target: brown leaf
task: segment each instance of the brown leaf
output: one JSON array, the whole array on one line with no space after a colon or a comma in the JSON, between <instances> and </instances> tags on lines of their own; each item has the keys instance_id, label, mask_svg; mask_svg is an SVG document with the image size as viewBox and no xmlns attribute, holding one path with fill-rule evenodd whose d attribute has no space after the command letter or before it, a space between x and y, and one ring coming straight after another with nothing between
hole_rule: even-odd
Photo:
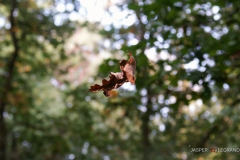
<instances>
[{"instance_id":1,"label":"brown leaf","mask_svg":"<svg viewBox=\"0 0 240 160\"><path fill-rule=\"evenodd\" d=\"M110 92L109 91L113 90L111 89L116 89L123 85L126 81L128 79L124 78L123 79L123 74L122 72L118 72L116 73L110 72L109 80L103 79L102 81L102 85L95 84L94 86L90 86L90 87L89 91L93 92L100 91L100 90L104 91L104 95L107 97L110 96Z\"/></svg>"},{"instance_id":2,"label":"brown leaf","mask_svg":"<svg viewBox=\"0 0 240 160\"><path fill-rule=\"evenodd\" d=\"M123 85L126 82L130 82L133 84L135 83L135 79L136 79L134 76L136 68L136 63L134 58L131 53L129 53L127 54L131 57L130 58L127 62L127 60L122 60L119 62L120 66L121 72L113 73L115 72L110 72L109 80L103 79L102 81L102 85L95 84L94 86L90 86L90 88L88 91L94 92L102 90L105 96L107 97L111 96L110 92L112 89L116 89Z\"/></svg>"},{"instance_id":3,"label":"brown leaf","mask_svg":"<svg viewBox=\"0 0 240 160\"><path fill-rule=\"evenodd\" d=\"M136 79L134 75L136 70L136 62L134 58L131 53L129 53L127 54L131 57L130 58L127 62L123 69L123 73L124 71L126 75L129 82L132 82L130 83L135 84L135 81Z\"/></svg>"}]
</instances>

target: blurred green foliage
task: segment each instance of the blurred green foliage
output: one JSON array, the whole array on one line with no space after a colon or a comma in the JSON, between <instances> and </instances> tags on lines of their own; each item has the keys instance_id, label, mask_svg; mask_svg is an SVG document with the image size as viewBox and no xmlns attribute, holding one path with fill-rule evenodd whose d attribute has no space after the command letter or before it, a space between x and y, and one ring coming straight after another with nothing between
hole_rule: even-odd
<instances>
[{"instance_id":1,"label":"blurred green foliage","mask_svg":"<svg viewBox=\"0 0 240 160\"><path fill-rule=\"evenodd\" d=\"M60 12L53 8L61 1L3 0L0 4L0 20L6 23L0 27L0 96L1 116L0 131L1 135L0 148L1 159L6 160L31 159L42 160L81 159L90 160L107 159L118 160L133 160L142 159L147 160L180 159L239 159L239 153L190 153L189 145L196 147L239 148L239 132L240 74L240 49L239 42L240 6L237 0L228 1L204 0L199 1L193 0L184 1L170 0L131 0L120 1L117 6L130 14L126 17L134 15L136 21L130 25L124 24L117 27L112 24L101 30L98 23L94 24L87 22L82 24L68 20L70 11ZM112 52L112 57L103 61L96 72L95 76L84 82L76 85L68 76L73 66L80 64L90 67L86 59L90 54L84 60L83 49L72 54L64 47L68 39L77 29L85 27L91 31L99 31L102 37L110 43L108 50ZM119 70L118 61L127 57L126 51L132 52L137 62L137 78L135 87L131 89L124 87L114 91L112 98L107 98L101 93L90 93L86 91L89 86L108 76L109 72L115 72ZM81 1L67 0L63 4L73 4L73 11L78 11L81 6ZM10 63L15 53L19 54L13 63L11 71ZM116 43L121 44L121 49L116 47ZM89 76L85 73L79 77ZM132 44L133 39L138 42Z\"/></svg>"}]
</instances>

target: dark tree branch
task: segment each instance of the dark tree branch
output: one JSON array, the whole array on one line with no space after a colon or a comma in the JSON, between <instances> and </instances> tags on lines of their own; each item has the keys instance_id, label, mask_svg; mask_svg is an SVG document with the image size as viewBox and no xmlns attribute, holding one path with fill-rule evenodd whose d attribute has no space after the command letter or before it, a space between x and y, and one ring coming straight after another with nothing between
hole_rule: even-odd
<instances>
[{"instance_id":1,"label":"dark tree branch","mask_svg":"<svg viewBox=\"0 0 240 160\"><path fill-rule=\"evenodd\" d=\"M233 102L231 105L231 107L233 107L240 103L240 99L237 99L234 101Z\"/></svg>"},{"instance_id":2,"label":"dark tree branch","mask_svg":"<svg viewBox=\"0 0 240 160\"><path fill-rule=\"evenodd\" d=\"M7 130L6 132L6 127L4 119L4 112L6 107L7 101L7 95L10 90L11 90L12 84L13 73L14 69L14 65L16 61L19 54L19 49L18 40L16 34L16 26L14 18L14 12L17 7L17 2L16 0L12 0L12 4L10 12L10 22L11 26L10 30L13 46L14 44L14 51L12 56L9 61L7 65L6 72L4 77L5 81L5 84L4 84L0 99L0 158L1 160L5 160L6 158L5 152L6 152L6 136Z\"/></svg>"},{"instance_id":3,"label":"dark tree branch","mask_svg":"<svg viewBox=\"0 0 240 160\"><path fill-rule=\"evenodd\" d=\"M219 128L219 125L221 124L217 124L215 125L208 131L197 145L197 147L202 148L204 148L206 143L209 139L212 134L217 132Z\"/></svg>"},{"instance_id":4,"label":"dark tree branch","mask_svg":"<svg viewBox=\"0 0 240 160\"><path fill-rule=\"evenodd\" d=\"M206 143L210 138L211 135L215 133L221 133L226 129L227 129L228 125L227 122L224 121L224 117L221 117L221 118L217 120L211 129L205 134L201 140L197 145L197 147L202 148L204 148ZM231 107L235 107L236 105L240 103L240 99L236 99L231 105ZM223 128L222 130L220 129L220 125L222 129ZM221 130L221 132L219 131Z\"/></svg>"}]
</instances>

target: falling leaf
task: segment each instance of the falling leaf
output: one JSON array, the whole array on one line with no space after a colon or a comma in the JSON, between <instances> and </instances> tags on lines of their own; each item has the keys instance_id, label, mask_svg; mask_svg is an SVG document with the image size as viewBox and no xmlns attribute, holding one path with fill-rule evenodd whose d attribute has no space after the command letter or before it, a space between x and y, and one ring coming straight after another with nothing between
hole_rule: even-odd
<instances>
[{"instance_id":1,"label":"falling leaf","mask_svg":"<svg viewBox=\"0 0 240 160\"><path fill-rule=\"evenodd\" d=\"M131 53L129 53L127 54L131 57L130 58L127 62L123 69L123 72L125 72L128 80L130 82L133 84L135 84L135 79L136 79L134 75L135 74L136 66L136 62L134 58Z\"/></svg>"},{"instance_id":2,"label":"falling leaf","mask_svg":"<svg viewBox=\"0 0 240 160\"><path fill-rule=\"evenodd\" d=\"M121 72L113 73L115 72L110 72L109 79L110 80L103 79L102 81L102 85L96 84L92 86L90 86L90 88L88 91L94 92L102 90L105 96L107 97L111 96L111 90L116 89L123 85L126 82L130 82L135 85L135 81L136 79L134 75L136 70L136 62L134 58L131 53L129 53L127 54L131 57L130 58L127 62L127 60L122 60L119 62L120 66Z\"/></svg>"}]
</instances>

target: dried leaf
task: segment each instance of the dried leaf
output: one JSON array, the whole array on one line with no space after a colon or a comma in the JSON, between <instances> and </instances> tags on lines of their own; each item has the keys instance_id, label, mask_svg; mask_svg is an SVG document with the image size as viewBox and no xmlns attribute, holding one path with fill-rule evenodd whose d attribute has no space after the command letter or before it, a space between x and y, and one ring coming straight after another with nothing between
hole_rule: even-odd
<instances>
[{"instance_id":1,"label":"dried leaf","mask_svg":"<svg viewBox=\"0 0 240 160\"><path fill-rule=\"evenodd\" d=\"M125 71L128 81L131 82L133 84L135 84L135 81L136 79L134 75L135 75L136 67L136 62L134 58L131 53L129 53L127 54L131 57L130 58L127 62L123 70L124 73Z\"/></svg>"},{"instance_id":2,"label":"dried leaf","mask_svg":"<svg viewBox=\"0 0 240 160\"><path fill-rule=\"evenodd\" d=\"M130 82L133 84L135 84L135 76L134 76L136 68L136 62L134 58L131 53L129 53L127 54L131 57L130 58L127 62L127 60L122 60L119 62L120 66L121 72L113 73L115 72L110 72L109 80L103 79L102 81L102 85L95 84L94 86L90 86L90 88L88 91L94 92L102 90L105 96L107 97L111 96L111 92L109 92L113 89L116 89L123 85L126 82Z\"/></svg>"}]
</instances>

